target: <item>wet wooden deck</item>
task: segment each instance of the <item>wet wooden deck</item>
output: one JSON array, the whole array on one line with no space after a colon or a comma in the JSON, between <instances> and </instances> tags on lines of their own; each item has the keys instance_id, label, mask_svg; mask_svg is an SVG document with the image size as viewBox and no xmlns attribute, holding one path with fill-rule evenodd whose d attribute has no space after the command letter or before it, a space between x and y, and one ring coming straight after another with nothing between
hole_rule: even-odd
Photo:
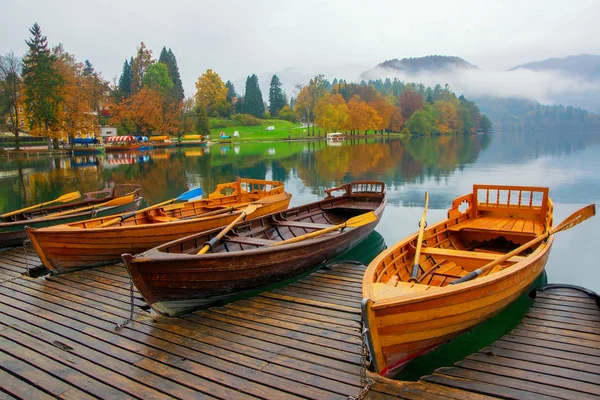
<instances>
[{"instance_id":1,"label":"wet wooden deck","mask_svg":"<svg viewBox=\"0 0 600 400\"><path fill-rule=\"evenodd\" d=\"M182 319L166 319L153 314L135 292L134 322L118 333L114 327L129 315L129 277L122 266L111 266L57 276L33 278L22 275L26 267L39 264L38 258L18 248L0 253L0 398L218 398L223 399L284 398L341 399L358 395L362 386L360 379L361 352L360 325L361 282L364 266L342 263L315 272L294 283L250 298L196 313ZM598 313L583 296L549 293L539 297L546 304L535 306L521 326L507 337L450 369L442 369L418 382L377 381L366 398L481 399L508 394L516 398L537 398L533 386L548 391L592 397L599 387L597 378L600 367ZM507 377L501 374L514 369L514 364L520 364L527 375ZM552 338L552 349L534 343L540 336ZM557 321L547 321L537 316L548 308ZM552 364L546 358L555 356L562 361ZM475 367L483 363L489 366L483 372ZM574 387L585 382L584 391ZM571 371L566 376L556 369Z\"/></svg>"}]
</instances>

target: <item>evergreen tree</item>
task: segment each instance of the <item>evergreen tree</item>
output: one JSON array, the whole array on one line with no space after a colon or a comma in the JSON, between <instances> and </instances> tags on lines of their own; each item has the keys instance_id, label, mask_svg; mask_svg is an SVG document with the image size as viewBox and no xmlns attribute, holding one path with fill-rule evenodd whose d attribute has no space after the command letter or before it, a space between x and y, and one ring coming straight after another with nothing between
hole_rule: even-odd
<instances>
[{"instance_id":1,"label":"evergreen tree","mask_svg":"<svg viewBox=\"0 0 600 400\"><path fill-rule=\"evenodd\" d=\"M228 80L225 85L227 89L227 93L226 98L227 103L232 104L234 96L236 99L238 96L235 90L235 88L232 82Z\"/></svg>"},{"instance_id":2,"label":"evergreen tree","mask_svg":"<svg viewBox=\"0 0 600 400\"><path fill-rule=\"evenodd\" d=\"M181 79L180 74L178 67L176 58L173 53L171 49L167 50L164 46L159 57L159 62L164 63L167 67L169 76L173 82L174 86L171 90L171 96L175 101L180 102L185 98Z\"/></svg>"},{"instance_id":3,"label":"evergreen tree","mask_svg":"<svg viewBox=\"0 0 600 400\"><path fill-rule=\"evenodd\" d=\"M82 73L84 77L94 76L95 72L94 68L90 61L86 59L84 63L84 67Z\"/></svg>"},{"instance_id":4,"label":"evergreen tree","mask_svg":"<svg viewBox=\"0 0 600 400\"><path fill-rule=\"evenodd\" d=\"M282 89L282 85L277 75L273 75L270 83L269 98L269 109L271 116L276 117L281 109L286 105L285 99L285 95Z\"/></svg>"},{"instance_id":5,"label":"evergreen tree","mask_svg":"<svg viewBox=\"0 0 600 400\"><path fill-rule=\"evenodd\" d=\"M263 99L256 74L253 74L247 78L245 90L244 103L244 109L245 113L252 115L258 118L262 118L265 110Z\"/></svg>"},{"instance_id":6,"label":"evergreen tree","mask_svg":"<svg viewBox=\"0 0 600 400\"><path fill-rule=\"evenodd\" d=\"M120 77L118 85L119 91L122 97L128 98L131 94L131 87L132 73L131 66L126 59L123 66L122 73Z\"/></svg>"},{"instance_id":7,"label":"evergreen tree","mask_svg":"<svg viewBox=\"0 0 600 400\"><path fill-rule=\"evenodd\" d=\"M196 127L196 132L200 134L206 135L210 134L210 127L209 120L206 108L202 106L196 107L196 119L195 123Z\"/></svg>"},{"instance_id":8,"label":"evergreen tree","mask_svg":"<svg viewBox=\"0 0 600 400\"><path fill-rule=\"evenodd\" d=\"M23 76L25 104L29 114L30 129L46 134L51 129L57 128L59 106L62 101L61 90L63 83L63 78L56 68L55 64L56 58L49 50L46 36L42 36L40 26L36 22L30 30L32 38L26 41L29 49L23 61ZM58 143L55 138L53 147L58 148Z\"/></svg>"}]
</instances>

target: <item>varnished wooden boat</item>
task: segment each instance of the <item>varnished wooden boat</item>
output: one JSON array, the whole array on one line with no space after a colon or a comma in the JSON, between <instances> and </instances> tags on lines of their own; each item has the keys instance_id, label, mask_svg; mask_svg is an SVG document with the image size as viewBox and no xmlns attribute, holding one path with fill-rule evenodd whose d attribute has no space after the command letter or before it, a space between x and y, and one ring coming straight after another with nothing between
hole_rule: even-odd
<instances>
[{"instance_id":1,"label":"varnished wooden boat","mask_svg":"<svg viewBox=\"0 0 600 400\"><path fill-rule=\"evenodd\" d=\"M219 184L209 198L166 205L161 203L136 212L135 215L127 214L94 219L82 222L62 225L41 229L28 229L29 237L40 259L46 267L55 273L62 273L77 269L111 264L119 261L122 253L138 253L166 242L204 230L225 226L237 217L241 212L236 206L245 205L251 202L257 202L263 206L252 217L258 217L288 207L291 195L285 192L282 182L241 178L234 182Z\"/></svg>"},{"instance_id":2,"label":"varnished wooden boat","mask_svg":"<svg viewBox=\"0 0 600 400\"><path fill-rule=\"evenodd\" d=\"M372 232L382 215L386 204L384 182L352 182L327 191L328 197L321 201L264 216L253 220L239 223L217 244L213 246L210 253L198 255L198 251L208 242L220 233L219 229L204 232L162 245L135 256L124 254L123 259L134 283L148 304L157 312L165 316L175 316L238 294L296 276L334 258L360 242ZM353 217L360 218L367 214L373 216L369 221L361 225L340 230L341 225ZM293 243L283 242L310 233L315 236ZM333 226L338 227L326 233L322 230ZM332 196L332 192L342 190L342 195Z\"/></svg>"},{"instance_id":3,"label":"varnished wooden boat","mask_svg":"<svg viewBox=\"0 0 600 400\"><path fill-rule=\"evenodd\" d=\"M39 228L79 221L96 217L131 211L138 209L142 199L139 194L142 186L130 184L120 184L95 192L84 193L82 199L78 201L33 209L5 217L0 217L0 248L15 246L21 245L28 236L24 227ZM103 204L120 197L127 197L128 201L112 206Z\"/></svg>"},{"instance_id":4,"label":"varnished wooden boat","mask_svg":"<svg viewBox=\"0 0 600 400\"><path fill-rule=\"evenodd\" d=\"M548 232L553 222L553 207L546 188L513 186L475 185L472 193L454 200L447 219L425 229L416 276L411 280L418 238L415 234L393 245L373 260L366 270L363 281L363 315L372 367L378 373L385 376L393 376L410 360L433 349L491 317L524 293L544 268L549 256L554 236L492 268L488 269L475 279L452 285L451 283Z\"/></svg>"}]
</instances>

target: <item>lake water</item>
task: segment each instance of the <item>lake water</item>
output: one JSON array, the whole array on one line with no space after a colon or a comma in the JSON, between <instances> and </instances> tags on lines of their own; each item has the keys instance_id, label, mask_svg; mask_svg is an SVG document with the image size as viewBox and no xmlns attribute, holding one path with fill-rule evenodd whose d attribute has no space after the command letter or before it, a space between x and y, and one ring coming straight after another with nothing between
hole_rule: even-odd
<instances>
[{"instance_id":1,"label":"lake water","mask_svg":"<svg viewBox=\"0 0 600 400\"><path fill-rule=\"evenodd\" d=\"M388 206L374 236L350 255L366 264L374 257L373 243L389 246L417 230L424 206L424 192L428 190L430 197L427 219L430 224L444 218L454 198L470 192L474 183L548 186L554 203L556 225L580 207L600 201L600 133L558 131L505 133L476 136L424 137L405 139L386 138L350 140L332 145L324 141L218 144L206 147L165 149L143 153L130 153L56 158L0 159L0 213L55 198L64 193L76 190L93 191L115 182L140 183L143 187L145 197L150 204L176 197L192 187L202 187L206 193L212 191L218 183L234 180L236 176L281 180L292 195L291 207L322 199L325 189L353 180L372 179L386 181L389 199ZM600 229L600 218L595 217L567 231L558 233L546 269L548 282L579 285L600 293L600 269L595 258L594 247L600 245L596 236ZM518 320L508 323L509 319L527 308L526 303L517 310L510 310L500 320L505 320L504 329L510 329ZM414 366L412 375L423 373ZM433 357L443 357L437 350ZM480 337L493 337L483 333Z\"/></svg>"}]
</instances>

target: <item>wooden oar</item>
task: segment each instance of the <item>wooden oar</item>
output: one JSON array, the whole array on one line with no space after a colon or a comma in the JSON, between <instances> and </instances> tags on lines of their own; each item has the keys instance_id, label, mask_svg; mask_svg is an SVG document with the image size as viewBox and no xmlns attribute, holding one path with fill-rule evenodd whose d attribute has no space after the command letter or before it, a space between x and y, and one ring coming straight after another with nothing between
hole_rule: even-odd
<instances>
[{"instance_id":1,"label":"wooden oar","mask_svg":"<svg viewBox=\"0 0 600 400\"><path fill-rule=\"evenodd\" d=\"M104 227L116 224L121 222L131 217L159 207L179 201L188 200L203 194L202 188L195 188L183 193L176 198L165 201L145 208L140 210L120 215L120 216L103 223L97 227Z\"/></svg>"},{"instance_id":2,"label":"wooden oar","mask_svg":"<svg viewBox=\"0 0 600 400\"><path fill-rule=\"evenodd\" d=\"M55 202L68 202L80 198L81 196L80 191L75 192L67 193L53 200L39 204L28 207L21 209L12 211L8 213L0 215L0 217L4 218L25 212L31 210L36 209Z\"/></svg>"},{"instance_id":3,"label":"wooden oar","mask_svg":"<svg viewBox=\"0 0 600 400\"><path fill-rule=\"evenodd\" d=\"M426 224L426 217L428 206L428 193L426 190L425 195L425 205L421 220L419 224L420 229L418 234L417 243L411 276L408 280L408 282L418 282L417 276L419 271L420 263L419 261L422 247L422 243L423 239L424 231Z\"/></svg>"},{"instance_id":4,"label":"wooden oar","mask_svg":"<svg viewBox=\"0 0 600 400\"><path fill-rule=\"evenodd\" d=\"M105 207L110 207L124 205L133 202L135 198L134 193L129 195L123 196L112 199L106 202L89 206L74 209L59 213L48 215L43 218L51 218L73 214L90 210L97 209Z\"/></svg>"},{"instance_id":5,"label":"wooden oar","mask_svg":"<svg viewBox=\"0 0 600 400\"><path fill-rule=\"evenodd\" d=\"M239 216L226 227L216 236L206 243L202 248L197 254L204 254L216 245L222 238L226 234L239 222L243 219L248 215L252 214L254 211L262 205L256 204L250 204L245 208Z\"/></svg>"},{"instance_id":6,"label":"wooden oar","mask_svg":"<svg viewBox=\"0 0 600 400\"><path fill-rule=\"evenodd\" d=\"M351 227L356 228L367 224L373 222L377 220L376 214L372 211L365 213L360 215L349 219L346 222L316 231L312 232L282 241L273 244L268 246L278 246L291 243L297 242L311 238L317 237L322 235L339 229L343 229L347 227Z\"/></svg>"},{"instance_id":7,"label":"wooden oar","mask_svg":"<svg viewBox=\"0 0 600 400\"><path fill-rule=\"evenodd\" d=\"M486 271L504 262L510 258L521 253L521 252L546 239L550 236L561 231L567 230L595 215L595 204L590 204L567 217L564 221L553 229L541 235L512 251L502 256L480 268L450 283L452 285L468 281L477 277Z\"/></svg>"}]
</instances>

